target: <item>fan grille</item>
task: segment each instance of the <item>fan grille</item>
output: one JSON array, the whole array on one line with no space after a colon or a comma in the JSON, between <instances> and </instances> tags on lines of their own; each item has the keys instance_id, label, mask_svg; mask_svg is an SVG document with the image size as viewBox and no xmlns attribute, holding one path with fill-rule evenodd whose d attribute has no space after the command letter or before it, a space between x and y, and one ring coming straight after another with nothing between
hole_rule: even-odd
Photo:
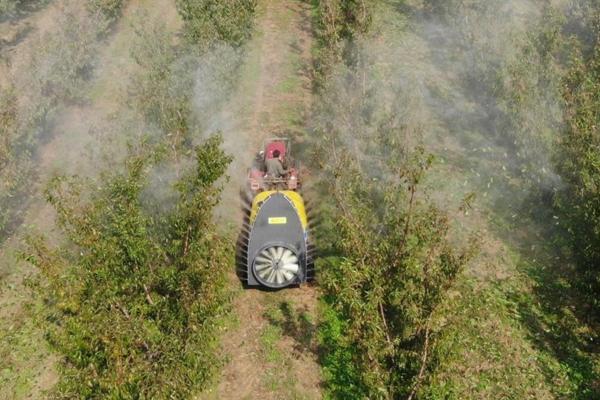
<instances>
[{"instance_id":1,"label":"fan grille","mask_svg":"<svg viewBox=\"0 0 600 400\"><path fill-rule=\"evenodd\" d=\"M263 285L271 287L283 287L295 281L299 274L300 270L298 257L292 250L286 247L277 245L273 245L265 248L258 254L254 261L254 272L256 277Z\"/></svg>"}]
</instances>

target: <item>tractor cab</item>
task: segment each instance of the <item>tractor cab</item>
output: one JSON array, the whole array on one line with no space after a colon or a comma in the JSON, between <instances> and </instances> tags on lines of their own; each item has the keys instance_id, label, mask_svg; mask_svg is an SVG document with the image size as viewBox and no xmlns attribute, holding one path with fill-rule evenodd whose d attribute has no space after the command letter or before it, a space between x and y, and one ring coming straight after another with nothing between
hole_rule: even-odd
<instances>
[{"instance_id":1,"label":"tractor cab","mask_svg":"<svg viewBox=\"0 0 600 400\"><path fill-rule=\"evenodd\" d=\"M289 138L268 138L263 143L262 150L257 154L248 174L248 185L250 190L255 193L261 192L265 190L297 190L300 185L298 174L298 167L291 156L291 142ZM288 171L283 177L276 177L268 176L266 165L267 161L275 158L276 151L278 151L282 160L282 167Z\"/></svg>"}]
</instances>

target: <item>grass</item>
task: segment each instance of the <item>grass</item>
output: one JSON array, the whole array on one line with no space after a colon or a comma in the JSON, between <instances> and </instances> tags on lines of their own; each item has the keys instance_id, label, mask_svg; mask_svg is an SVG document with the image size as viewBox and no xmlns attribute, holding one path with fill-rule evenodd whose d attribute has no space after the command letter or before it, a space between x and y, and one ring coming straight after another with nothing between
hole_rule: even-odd
<instances>
[{"instance_id":1,"label":"grass","mask_svg":"<svg viewBox=\"0 0 600 400\"><path fill-rule=\"evenodd\" d=\"M32 318L32 309L34 305L27 290L18 285L3 281L2 285L0 321L0 379L0 398L13 399L25 398L41 390L49 384L55 381L54 358L51 354L41 331Z\"/></svg>"},{"instance_id":2,"label":"grass","mask_svg":"<svg viewBox=\"0 0 600 400\"><path fill-rule=\"evenodd\" d=\"M276 327L280 330L282 334L294 339L298 351L310 351L314 344L316 322L314 321L315 317L305 310L297 309L293 302L289 300L282 300L276 305L270 307L266 314L266 316L272 326Z\"/></svg>"},{"instance_id":3,"label":"grass","mask_svg":"<svg viewBox=\"0 0 600 400\"><path fill-rule=\"evenodd\" d=\"M428 387L424 392L428 398L467 398L490 399L502 398L537 399L549 399L555 396L569 396L573 388L562 365L554 359L541 354L529 340L529 334L522 321L519 305L510 295L509 288L522 294L523 288L517 286L520 279L516 278L504 283L478 286L468 280L462 283L443 312L448 314L448 327L442 336L437 339L437 346L435 355L441 362L431 378Z\"/></svg>"},{"instance_id":4,"label":"grass","mask_svg":"<svg viewBox=\"0 0 600 400\"><path fill-rule=\"evenodd\" d=\"M267 10L267 3L260 2L257 10L258 18L263 20L267 19L275 25L269 28L265 25L258 27L257 33L247 47L246 61L242 67L241 76L240 95L249 100L243 103L250 105L243 110L246 117L251 118L253 114L257 120L259 129L267 131L267 135L277 134L288 135L299 135L305 124L304 117L305 107L302 96L305 90L303 86L302 71L306 66L301 53L302 49L301 44L295 34L296 30L289 27L294 20L295 11L284 5L271 7ZM265 41L268 33L265 29L272 29L282 33L277 38L277 42ZM261 98L256 98L256 94L260 93L258 85L263 85L265 95ZM257 113L256 109L258 100L264 102Z\"/></svg>"},{"instance_id":5,"label":"grass","mask_svg":"<svg viewBox=\"0 0 600 400\"><path fill-rule=\"evenodd\" d=\"M312 344L315 330L315 326L309 313L298 309L291 301L287 299L284 292L268 293L264 300L266 307L264 315L268 322L261 332L259 340L263 357L269 367L264 373L263 384L266 389L280 398L291 399L310 399L310 394L302 393L296 370L297 365L296 361L298 353L312 351ZM292 343L290 347L290 338Z\"/></svg>"},{"instance_id":6,"label":"grass","mask_svg":"<svg viewBox=\"0 0 600 400\"><path fill-rule=\"evenodd\" d=\"M260 334L260 341L263 353L265 358L267 362L272 363L282 363L284 360L284 356L280 351L277 346L282 337L282 333L280 328L276 326L272 325L268 325Z\"/></svg>"},{"instance_id":7,"label":"grass","mask_svg":"<svg viewBox=\"0 0 600 400\"><path fill-rule=\"evenodd\" d=\"M289 359L289 355L284 353L280 343L283 337L283 331L279 326L272 324L268 324L260 334L260 343L263 356L270 367L264 372L263 381L264 386L271 392L291 394L289 392L295 392L294 388L297 382L293 374L288 373L292 367ZM267 314L273 313L274 309L268 309Z\"/></svg>"}]
</instances>

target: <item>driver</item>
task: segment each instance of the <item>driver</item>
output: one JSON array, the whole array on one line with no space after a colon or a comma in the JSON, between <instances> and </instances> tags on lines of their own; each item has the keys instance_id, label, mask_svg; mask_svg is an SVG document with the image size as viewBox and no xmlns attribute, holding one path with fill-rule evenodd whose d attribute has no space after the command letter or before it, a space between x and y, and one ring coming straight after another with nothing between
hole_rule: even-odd
<instances>
[{"instance_id":1,"label":"driver","mask_svg":"<svg viewBox=\"0 0 600 400\"><path fill-rule=\"evenodd\" d=\"M273 150L273 158L266 160L266 168L268 177L274 179L280 179L286 176L289 172L289 170L283 167L283 158L279 150Z\"/></svg>"}]
</instances>

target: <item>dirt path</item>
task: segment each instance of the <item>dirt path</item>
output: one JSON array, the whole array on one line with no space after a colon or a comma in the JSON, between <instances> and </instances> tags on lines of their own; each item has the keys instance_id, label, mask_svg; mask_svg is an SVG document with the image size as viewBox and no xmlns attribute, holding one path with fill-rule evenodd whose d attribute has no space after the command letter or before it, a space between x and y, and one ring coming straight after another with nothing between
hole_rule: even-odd
<instances>
[{"instance_id":1,"label":"dirt path","mask_svg":"<svg viewBox=\"0 0 600 400\"><path fill-rule=\"evenodd\" d=\"M316 290L309 286L275 292L241 289L234 303L235 320L224 334L222 346L228 361L217 381L217 386L199 397L203 399L265 399L320 398L320 369L316 359L314 338L316 307ZM311 62L311 37L310 8L305 2L290 0L264 0L259 2L259 11L257 17L257 35L249 45L247 62L242 73L243 86L242 91L248 105L245 112L246 127L242 134L251 151L259 148L264 138L279 135L292 137L296 141L300 141L304 131L304 121L310 107L311 95L311 86L308 74ZM232 284L239 287L239 281L232 276Z\"/></svg>"}]
</instances>

